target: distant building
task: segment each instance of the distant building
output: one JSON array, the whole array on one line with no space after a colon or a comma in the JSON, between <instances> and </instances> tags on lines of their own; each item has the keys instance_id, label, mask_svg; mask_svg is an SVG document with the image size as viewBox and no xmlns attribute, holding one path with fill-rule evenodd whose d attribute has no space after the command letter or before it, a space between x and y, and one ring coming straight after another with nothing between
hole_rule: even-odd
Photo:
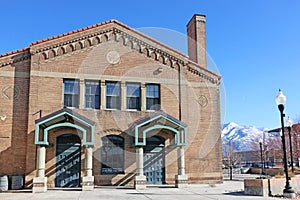
<instances>
[{"instance_id":1,"label":"distant building","mask_svg":"<svg viewBox=\"0 0 300 200\"><path fill-rule=\"evenodd\" d=\"M194 15L187 25L189 57L158 41L115 20L105 22L31 43L29 47L0 55L0 125L0 174L12 175L22 175L25 179L25 187L33 187L33 192L45 192L48 187L80 187L84 190L92 190L95 185L133 185L137 188L144 188L149 184L174 184L178 187L191 183L222 183L222 160L221 141L219 75L206 68L206 50L205 15Z\"/></svg>"},{"instance_id":2,"label":"distant building","mask_svg":"<svg viewBox=\"0 0 300 200\"><path fill-rule=\"evenodd\" d=\"M300 138L300 123L298 123L291 126L291 135L293 156L293 160L299 167L300 155L300 142L299 144ZM290 162L290 142L289 137L288 130L289 129L285 128L284 133L286 140L287 148L287 152L288 162ZM276 129L270 130L269 133L273 133L273 132L282 134L282 128L278 128Z\"/></svg>"}]
</instances>

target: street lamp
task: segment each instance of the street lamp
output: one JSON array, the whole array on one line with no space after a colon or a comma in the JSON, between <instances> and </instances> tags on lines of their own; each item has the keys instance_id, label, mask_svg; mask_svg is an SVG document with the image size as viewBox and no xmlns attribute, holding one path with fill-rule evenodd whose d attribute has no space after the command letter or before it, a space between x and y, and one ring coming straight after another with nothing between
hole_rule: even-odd
<instances>
[{"instance_id":1,"label":"street lamp","mask_svg":"<svg viewBox=\"0 0 300 200\"><path fill-rule=\"evenodd\" d=\"M279 92L277 96L276 97L275 101L277 105L280 112L281 121L282 135L281 139L282 139L284 162L284 168L286 179L286 183L285 188L283 191L284 196L288 197L289 198L293 198L296 196L295 193L290 184L290 182L288 174L287 158L286 153L285 135L284 133L285 129L284 124L284 120L285 114L283 113L284 109L284 106L286 102L286 95L285 97L280 89Z\"/></svg>"},{"instance_id":2,"label":"street lamp","mask_svg":"<svg viewBox=\"0 0 300 200\"><path fill-rule=\"evenodd\" d=\"M290 148L290 156L291 160L292 172L294 172L293 159L292 144L291 133L292 121L289 117L287 121L286 120L286 125L288 129L289 138Z\"/></svg>"},{"instance_id":3,"label":"street lamp","mask_svg":"<svg viewBox=\"0 0 300 200\"><path fill-rule=\"evenodd\" d=\"M261 169L262 167L261 171L261 175L265 174L264 173L264 169L263 156L262 143L262 139L260 139L259 142L260 148L261 162Z\"/></svg>"},{"instance_id":4,"label":"street lamp","mask_svg":"<svg viewBox=\"0 0 300 200\"><path fill-rule=\"evenodd\" d=\"M264 161L264 167L265 169L269 167L269 148L267 144L265 144L264 147L265 154Z\"/></svg>"}]
</instances>

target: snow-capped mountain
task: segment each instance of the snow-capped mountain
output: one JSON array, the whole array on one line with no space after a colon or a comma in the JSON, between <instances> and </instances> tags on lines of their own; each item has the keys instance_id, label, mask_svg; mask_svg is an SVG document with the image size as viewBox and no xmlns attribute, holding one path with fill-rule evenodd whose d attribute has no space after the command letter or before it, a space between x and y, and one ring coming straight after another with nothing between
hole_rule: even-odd
<instances>
[{"instance_id":1,"label":"snow-capped mountain","mask_svg":"<svg viewBox=\"0 0 300 200\"><path fill-rule=\"evenodd\" d=\"M226 146L234 145L234 151L249 151L253 150L253 144L258 143L259 139L261 139L269 137L268 130L269 129L263 128L257 128L253 126L241 126L233 122L225 124L224 124L222 128L222 135L223 151Z\"/></svg>"}]
</instances>

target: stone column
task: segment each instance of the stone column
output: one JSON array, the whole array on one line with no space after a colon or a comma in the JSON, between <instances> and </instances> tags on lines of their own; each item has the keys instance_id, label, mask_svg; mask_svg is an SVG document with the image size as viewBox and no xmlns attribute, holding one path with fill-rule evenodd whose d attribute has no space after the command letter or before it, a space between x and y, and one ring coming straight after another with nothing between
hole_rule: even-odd
<instances>
[{"instance_id":1,"label":"stone column","mask_svg":"<svg viewBox=\"0 0 300 200\"><path fill-rule=\"evenodd\" d=\"M105 81L102 81L101 79L101 84L100 91L101 89L100 99L101 97L100 105L100 109L102 110L106 109L106 88Z\"/></svg>"},{"instance_id":2,"label":"stone column","mask_svg":"<svg viewBox=\"0 0 300 200\"><path fill-rule=\"evenodd\" d=\"M175 176L175 186L178 188L187 187L188 181L188 177L185 173L185 155L184 149L183 147L179 147L177 151L178 157L178 175Z\"/></svg>"},{"instance_id":3,"label":"stone column","mask_svg":"<svg viewBox=\"0 0 300 200\"><path fill-rule=\"evenodd\" d=\"M142 189L146 189L146 176L144 176L144 172L143 167L144 169L143 162L143 148L144 147L140 146L136 148L136 164L137 166L135 180L135 189L139 190Z\"/></svg>"},{"instance_id":4,"label":"stone column","mask_svg":"<svg viewBox=\"0 0 300 200\"><path fill-rule=\"evenodd\" d=\"M127 105L126 104L127 100L126 97L127 99L126 94L126 86L125 82L121 82L120 85L121 83L121 89L120 87L121 91L120 97L121 109L122 111L127 109Z\"/></svg>"},{"instance_id":5,"label":"stone column","mask_svg":"<svg viewBox=\"0 0 300 200\"><path fill-rule=\"evenodd\" d=\"M37 175L33 180L33 185L32 192L35 193L42 192L46 192L47 190L47 177L45 177L45 173L46 155L46 147L41 145L42 146L38 146L37 151Z\"/></svg>"},{"instance_id":6,"label":"stone column","mask_svg":"<svg viewBox=\"0 0 300 200\"><path fill-rule=\"evenodd\" d=\"M141 83L141 98L140 96L141 100L141 111L146 111L146 90L145 83Z\"/></svg>"},{"instance_id":7,"label":"stone column","mask_svg":"<svg viewBox=\"0 0 300 200\"><path fill-rule=\"evenodd\" d=\"M84 80L82 79L80 79L79 84L79 109L81 109L85 108L85 87Z\"/></svg>"},{"instance_id":8,"label":"stone column","mask_svg":"<svg viewBox=\"0 0 300 200\"><path fill-rule=\"evenodd\" d=\"M92 175L93 157L93 147L91 146L86 146L85 151L85 175L82 180L82 191L92 191L94 188L94 176Z\"/></svg>"}]
</instances>

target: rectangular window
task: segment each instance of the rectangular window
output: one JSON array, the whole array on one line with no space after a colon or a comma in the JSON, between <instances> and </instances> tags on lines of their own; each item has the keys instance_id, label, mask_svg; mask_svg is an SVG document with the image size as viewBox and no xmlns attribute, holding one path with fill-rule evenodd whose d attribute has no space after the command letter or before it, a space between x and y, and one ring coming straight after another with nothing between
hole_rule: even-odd
<instances>
[{"instance_id":1,"label":"rectangular window","mask_svg":"<svg viewBox=\"0 0 300 200\"><path fill-rule=\"evenodd\" d=\"M73 79L65 79L64 82L64 106L70 107L79 108L79 80Z\"/></svg>"},{"instance_id":2,"label":"rectangular window","mask_svg":"<svg viewBox=\"0 0 300 200\"><path fill-rule=\"evenodd\" d=\"M141 102L140 98L141 90L140 84L136 83L127 83L126 86L126 105L128 110L141 110Z\"/></svg>"},{"instance_id":3,"label":"rectangular window","mask_svg":"<svg viewBox=\"0 0 300 200\"><path fill-rule=\"evenodd\" d=\"M156 84L146 84L146 110L160 110L160 85Z\"/></svg>"},{"instance_id":4,"label":"rectangular window","mask_svg":"<svg viewBox=\"0 0 300 200\"><path fill-rule=\"evenodd\" d=\"M101 174L117 174L124 173L124 140L121 136L110 135L103 138L102 139L101 158Z\"/></svg>"},{"instance_id":5,"label":"rectangular window","mask_svg":"<svg viewBox=\"0 0 300 200\"><path fill-rule=\"evenodd\" d=\"M89 80L85 81L85 108L98 109L100 109L100 82L98 81L94 81Z\"/></svg>"},{"instance_id":6,"label":"rectangular window","mask_svg":"<svg viewBox=\"0 0 300 200\"><path fill-rule=\"evenodd\" d=\"M116 109L120 110L121 106L121 100L120 95L121 97L121 92L120 83L118 82L106 82L106 108L109 109Z\"/></svg>"}]
</instances>

